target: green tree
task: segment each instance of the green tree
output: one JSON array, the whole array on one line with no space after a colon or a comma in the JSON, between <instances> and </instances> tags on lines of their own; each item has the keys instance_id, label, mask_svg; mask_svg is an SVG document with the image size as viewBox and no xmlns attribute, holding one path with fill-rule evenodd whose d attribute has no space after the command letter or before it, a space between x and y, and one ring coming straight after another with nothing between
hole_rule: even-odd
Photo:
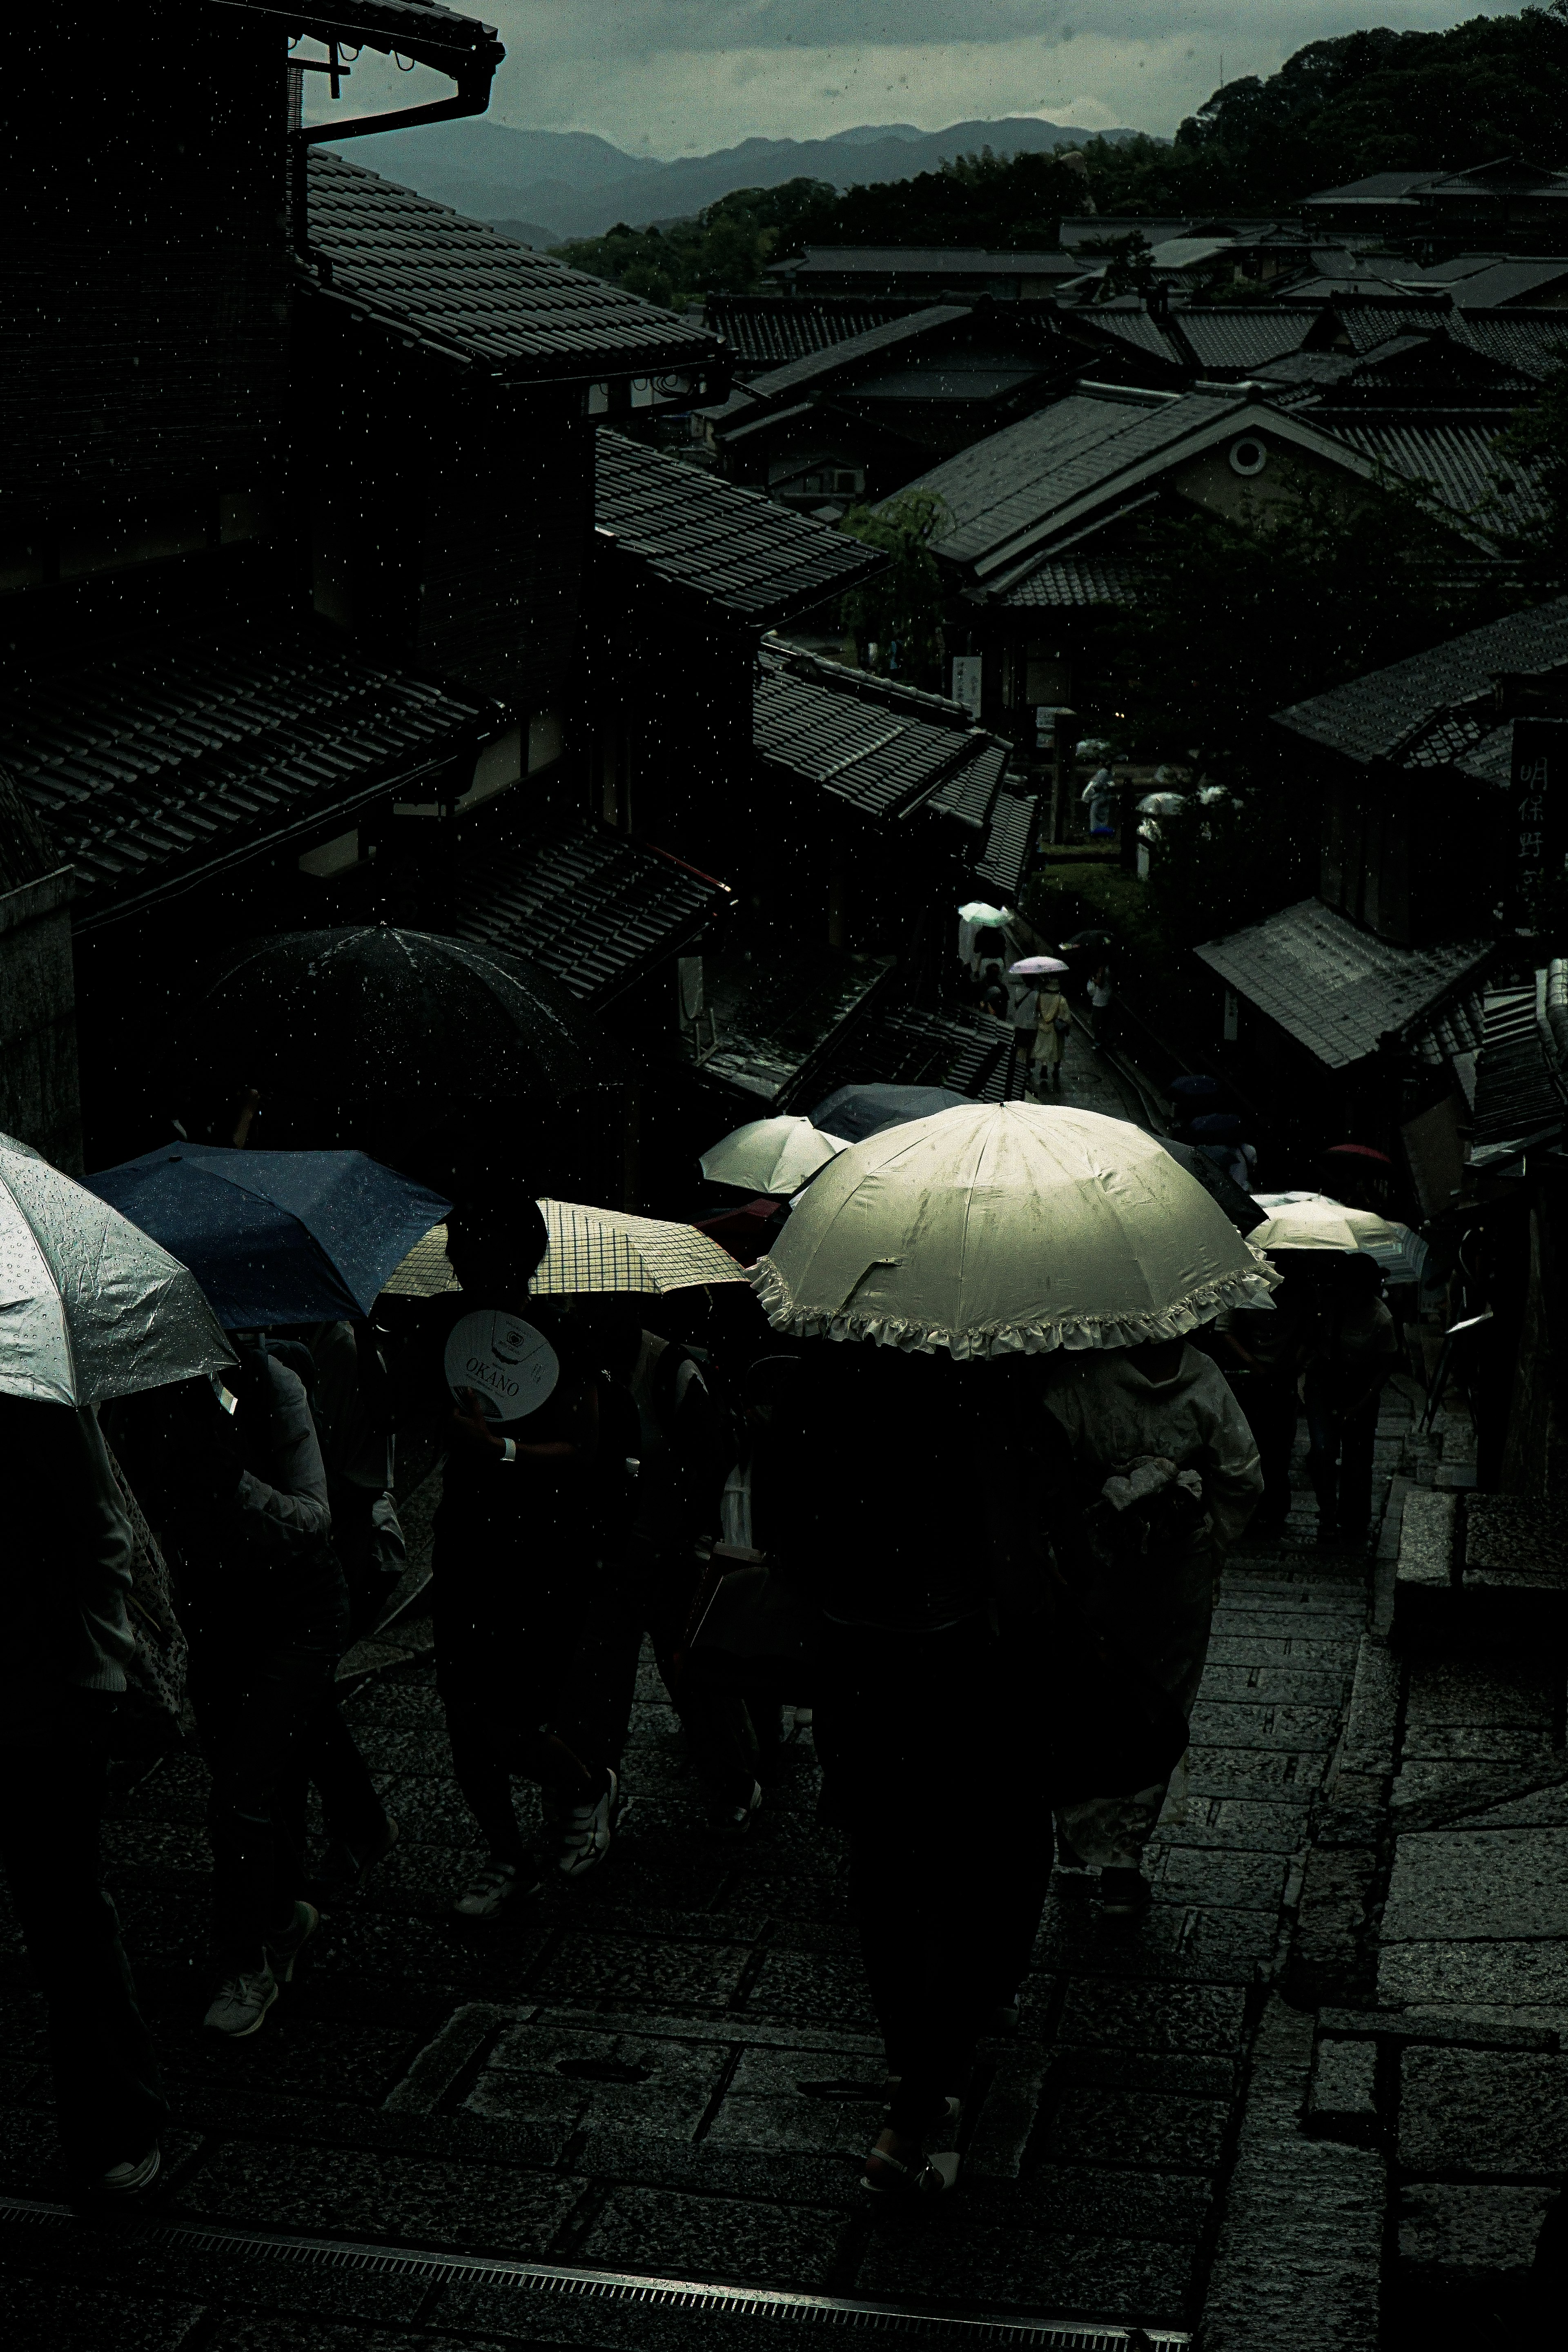
<instances>
[{"instance_id":1,"label":"green tree","mask_svg":"<svg viewBox=\"0 0 1568 2352\"><path fill-rule=\"evenodd\" d=\"M841 621L855 643L857 661L868 669L930 691L943 690L943 586L932 548L952 528L951 513L939 495L910 489L880 507L852 509L838 527L889 556L888 567L841 601Z\"/></svg>"},{"instance_id":2,"label":"green tree","mask_svg":"<svg viewBox=\"0 0 1568 2352\"><path fill-rule=\"evenodd\" d=\"M681 309L710 293L742 294L758 290L764 285L764 270L781 240L801 218L835 195L829 184L800 177L773 189L741 189L730 193L692 219L639 229L620 223L600 237L576 241L555 249L557 257L668 308Z\"/></svg>"}]
</instances>

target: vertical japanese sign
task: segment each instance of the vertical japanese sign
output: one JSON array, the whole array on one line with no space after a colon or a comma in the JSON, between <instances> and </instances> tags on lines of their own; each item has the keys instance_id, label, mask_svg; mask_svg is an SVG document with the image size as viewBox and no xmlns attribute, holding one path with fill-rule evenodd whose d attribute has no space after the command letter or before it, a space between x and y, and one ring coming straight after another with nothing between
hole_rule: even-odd
<instances>
[{"instance_id":1,"label":"vertical japanese sign","mask_svg":"<svg viewBox=\"0 0 1568 2352\"><path fill-rule=\"evenodd\" d=\"M983 656L976 655L952 656L952 699L968 711L972 718L978 720L981 709Z\"/></svg>"},{"instance_id":2,"label":"vertical japanese sign","mask_svg":"<svg viewBox=\"0 0 1568 2352\"><path fill-rule=\"evenodd\" d=\"M1532 929L1554 927L1562 919L1565 875L1568 865L1568 719L1519 716L1514 719L1510 789L1514 838L1514 900L1519 922Z\"/></svg>"}]
</instances>

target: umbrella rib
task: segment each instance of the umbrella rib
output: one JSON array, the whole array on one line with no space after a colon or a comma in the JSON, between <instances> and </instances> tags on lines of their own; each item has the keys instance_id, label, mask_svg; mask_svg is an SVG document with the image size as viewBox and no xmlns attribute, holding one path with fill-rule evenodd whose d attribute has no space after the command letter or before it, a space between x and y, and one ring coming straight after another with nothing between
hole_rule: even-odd
<instances>
[{"instance_id":1,"label":"umbrella rib","mask_svg":"<svg viewBox=\"0 0 1568 2352\"><path fill-rule=\"evenodd\" d=\"M81 1403L79 1373L67 1302L58 1274L43 1238L24 1202L8 1183L5 1190L32 1238L42 1266L54 1286L59 1310L59 1324L68 1370L73 1406L78 1406Z\"/></svg>"}]
</instances>

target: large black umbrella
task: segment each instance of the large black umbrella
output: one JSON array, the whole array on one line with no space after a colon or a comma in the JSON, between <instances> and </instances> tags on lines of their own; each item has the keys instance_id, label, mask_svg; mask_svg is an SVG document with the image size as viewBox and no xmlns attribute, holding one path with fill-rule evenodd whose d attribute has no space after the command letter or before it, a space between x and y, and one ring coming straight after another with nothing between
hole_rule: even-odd
<instances>
[{"instance_id":1,"label":"large black umbrella","mask_svg":"<svg viewBox=\"0 0 1568 2352\"><path fill-rule=\"evenodd\" d=\"M1167 1137L1160 1137L1163 1147L1210 1194L1233 1224L1244 1235L1266 1221L1268 1213L1259 1208L1252 1197L1198 1147Z\"/></svg>"},{"instance_id":2,"label":"large black umbrella","mask_svg":"<svg viewBox=\"0 0 1568 2352\"><path fill-rule=\"evenodd\" d=\"M399 1139L445 1132L489 1117L498 1138L515 1124L515 1113L587 1105L625 1084L621 1057L556 982L523 959L442 936L379 926L281 934L248 943L198 1006L171 1065L178 1094L192 1105L205 1103L216 1127L247 1088L260 1094L266 1141L356 1145L408 1164Z\"/></svg>"}]
</instances>

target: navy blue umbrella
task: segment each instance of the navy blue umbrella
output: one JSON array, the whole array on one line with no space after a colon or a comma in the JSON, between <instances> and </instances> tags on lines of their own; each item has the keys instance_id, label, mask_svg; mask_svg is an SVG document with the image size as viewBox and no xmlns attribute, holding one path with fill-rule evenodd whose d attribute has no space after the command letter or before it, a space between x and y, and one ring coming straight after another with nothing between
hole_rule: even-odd
<instances>
[{"instance_id":1,"label":"navy blue umbrella","mask_svg":"<svg viewBox=\"0 0 1568 2352\"><path fill-rule=\"evenodd\" d=\"M890 1127L921 1118L955 1107L972 1107L969 1097L949 1087L926 1086L906 1086L876 1083L847 1086L837 1090L809 1114L813 1126L854 1144Z\"/></svg>"},{"instance_id":2,"label":"navy blue umbrella","mask_svg":"<svg viewBox=\"0 0 1568 2352\"><path fill-rule=\"evenodd\" d=\"M226 1328L248 1329L366 1315L395 1265L448 1211L452 1203L356 1151L268 1151L174 1143L87 1179L87 1185L191 1270Z\"/></svg>"}]
</instances>

